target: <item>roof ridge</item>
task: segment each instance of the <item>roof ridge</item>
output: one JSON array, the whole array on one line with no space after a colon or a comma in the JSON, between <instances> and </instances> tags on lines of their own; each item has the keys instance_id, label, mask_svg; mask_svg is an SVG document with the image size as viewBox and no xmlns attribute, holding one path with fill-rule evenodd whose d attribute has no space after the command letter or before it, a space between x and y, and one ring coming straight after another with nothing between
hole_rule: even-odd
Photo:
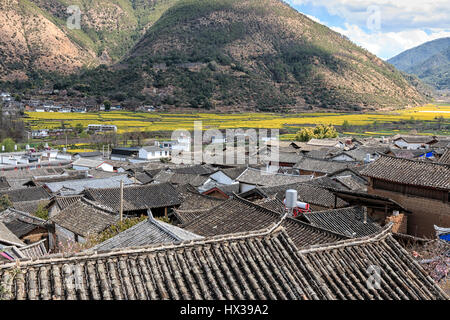
<instances>
[{"instance_id":1,"label":"roof ridge","mask_svg":"<svg viewBox=\"0 0 450 320\"><path fill-rule=\"evenodd\" d=\"M349 246L354 246L367 243L376 242L386 239L390 235L392 234L393 223L391 222L376 234L371 235L364 237L358 238L339 241L335 243L329 244L325 244L313 245L309 247L304 249L298 250L298 253L303 254L313 252L322 251L344 247Z\"/></svg>"},{"instance_id":2,"label":"roof ridge","mask_svg":"<svg viewBox=\"0 0 450 320\"><path fill-rule=\"evenodd\" d=\"M57 254L34 258L27 258L22 260L18 260L13 263L0 264L0 270L9 268L13 266L18 267L22 265L37 265L45 263L55 263L65 261L74 261L86 259L86 260L114 256L119 256L125 254L148 253L174 249L188 248L196 246L201 246L220 242L244 240L245 239L281 234L287 236L285 229L278 224L275 223L267 228L255 231L230 234L192 240L162 244L154 244L145 246L126 248L121 248L102 251L101 250L85 251L74 253L68 255L64 254Z\"/></svg>"},{"instance_id":3,"label":"roof ridge","mask_svg":"<svg viewBox=\"0 0 450 320\"><path fill-rule=\"evenodd\" d=\"M153 215L149 209L148 214L148 222L152 223L157 226L164 232L169 235L174 239L178 241L181 241L182 239L176 235L164 225L159 221L153 217Z\"/></svg>"},{"instance_id":4,"label":"roof ridge","mask_svg":"<svg viewBox=\"0 0 450 320\"><path fill-rule=\"evenodd\" d=\"M419 160L410 159L402 158L397 157L384 154L381 154L379 159L372 163L376 163L380 158L389 158L402 161L406 161L419 164L429 164L443 167L450 168L450 164L441 163L437 162L427 162ZM364 168L363 171L367 169L368 168ZM410 150L405 150L408 151L412 151Z\"/></svg>"}]
</instances>

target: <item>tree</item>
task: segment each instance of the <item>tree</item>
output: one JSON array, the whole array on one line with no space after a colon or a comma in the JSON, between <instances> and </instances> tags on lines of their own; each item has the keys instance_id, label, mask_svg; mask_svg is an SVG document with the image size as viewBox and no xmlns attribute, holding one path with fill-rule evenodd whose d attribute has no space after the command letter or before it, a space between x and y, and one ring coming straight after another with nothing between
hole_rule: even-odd
<instances>
[{"instance_id":1,"label":"tree","mask_svg":"<svg viewBox=\"0 0 450 320\"><path fill-rule=\"evenodd\" d=\"M44 220L48 220L48 216L49 212L48 211L43 203L40 203L35 213L34 214L35 216Z\"/></svg>"},{"instance_id":2,"label":"tree","mask_svg":"<svg viewBox=\"0 0 450 320\"><path fill-rule=\"evenodd\" d=\"M12 203L9 198L8 195L2 195L4 196L0 197L0 211L3 211L12 206Z\"/></svg>"},{"instance_id":3,"label":"tree","mask_svg":"<svg viewBox=\"0 0 450 320\"><path fill-rule=\"evenodd\" d=\"M348 121L349 120L345 120L342 125L342 130L344 131L348 131L350 127L350 125Z\"/></svg>"},{"instance_id":4,"label":"tree","mask_svg":"<svg viewBox=\"0 0 450 320\"><path fill-rule=\"evenodd\" d=\"M112 105L113 104L109 101L107 100L106 99L103 103L104 106L106 111L109 111L111 109Z\"/></svg>"},{"instance_id":5,"label":"tree","mask_svg":"<svg viewBox=\"0 0 450 320\"><path fill-rule=\"evenodd\" d=\"M80 134L81 133L84 131L84 128L82 124L80 123L78 123L75 127L76 132Z\"/></svg>"},{"instance_id":6,"label":"tree","mask_svg":"<svg viewBox=\"0 0 450 320\"><path fill-rule=\"evenodd\" d=\"M315 138L316 139L334 138L338 137L338 134L334 126L330 125L325 126L327 125L320 124L314 128L303 128L297 132L295 139L297 141L307 142L308 141Z\"/></svg>"},{"instance_id":7,"label":"tree","mask_svg":"<svg viewBox=\"0 0 450 320\"><path fill-rule=\"evenodd\" d=\"M5 148L5 151L8 152L13 152L15 147L15 141L13 139L9 138L5 138L4 140L3 138L2 144Z\"/></svg>"}]
</instances>

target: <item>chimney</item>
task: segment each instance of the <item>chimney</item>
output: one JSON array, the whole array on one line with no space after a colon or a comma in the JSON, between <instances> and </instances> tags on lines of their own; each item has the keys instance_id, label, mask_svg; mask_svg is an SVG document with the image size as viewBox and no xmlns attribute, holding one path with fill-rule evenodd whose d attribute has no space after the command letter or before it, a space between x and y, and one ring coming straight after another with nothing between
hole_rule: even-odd
<instances>
[{"instance_id":1,"label":"chimney","mask_svg":"<svg viewBox=\"0 0 450 320\"><path fill-rule=\"evenodd\" d=\"M371 155L370 154L366 154L365 163L370 163L371 161Z\"/></svg>"},{"instance_id":2,"label":"chimney","mask_svg":"<svg viewBox=\"0 0 450 320\"><path fill-rule=\"evenodd\" d=\"M366 224L367 222L367 210L365 207L364 209L363 212L364 210L364 214L363 223Z\"/></svg>"}]
</instances>

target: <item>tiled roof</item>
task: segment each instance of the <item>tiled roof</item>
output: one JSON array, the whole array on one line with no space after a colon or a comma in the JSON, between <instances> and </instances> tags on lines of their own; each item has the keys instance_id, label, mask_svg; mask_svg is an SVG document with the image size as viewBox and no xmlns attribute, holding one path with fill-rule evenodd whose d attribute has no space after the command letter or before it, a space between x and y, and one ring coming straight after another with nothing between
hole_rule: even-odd
<instances>
[{"instance_id":1,"label":"tiled roof","mask_svg":"<svg viewBox=\"0 0 450 320\"><path fill-rule=\"evenodd\" d=\"M9 222L5 222L4 225L19 238L20 238L28 234L37 228L42 227L40 228L45 228L44 224L38 223L40 224L33 223L29 223L31 222L23 220L19 218Z\"/></svg>"},{"instance_id":2,"label":"tiled roof","mask_svg":"<svg viewBox=\"0 0 450 320\"><path fill-rule=\"evenodd\" d=\"M208 165L194 165L196 166L192 166L177 168L173 169L174 172L181 174L185 174L202 175L207 175L211 174L216 171L214 168Z\"/></svg>"},{"instance_id":3,"label":"tiled roof","mask_svg":"<svg viewBox=\"0 0 450 320\"><path fill-rule=\"evenodd\" d=\"M185 229L202 236L212 236L242 232L247 232L266 228L275 223L279 222L281 218L281 214L240 198L234 198L226 201L220 205L207 211L201 211L194 220L183 226ZM286 229L289 236L293 238L295 244L300 247L320 243L334 242L345 237L310 225L294 219L288 218L282 224Z\"/></svg>"},{"instance_id":4,"label":"tiled roof","mask_svg":"<svg viewBox=\"0 0 450 320\"><path fill-rule=\"evenodd\" d=\"M209 209L218 205L224 201L224 200L219 199L205 195L199 194L197 191L196 193L188 191L182 194L183 199L182 204L178 207L178 211L192 210L203 209Z\"/></svg>"},{"instance_id":5,"label":"tiled roof","mask_svg":"<svg viewBox=\"0 0 450 320\"><path fill-rule=\"evenodd\" d=\"M333 161L321 159L315 159L305 156L299 160L294 166L294 168L299 169L306 171L316 172L320 173L329 174L342 169L347 168L353 167L357 165L357 163L350 162L346 161Z\"/></svg>"},{"instance_id":6,"label":"tiled roof","mask_svg":"<svg viewBox=\"0 0 450 320\"><path fill-rule=\"evenodd\" d=\"M328 146L332 147L340 143L340 141L335 139L312 139L307 142L308 145L321 146Z\"/></svg>"},{"instance_id":7,"label":"tiled roof","mask_svg":"<svg viewBox=\"0 0 450 320\"><path fill-rule=\"evenodd\" d=\"M7 180L7 178L3 176L0 176L0 189L9 189L11 187Z\"/></svg>"},{"instance_id":8,"label":"tiled roof","mask_svg":"<svg viewBox=\"0 0 450 320\"><path fill-rule=\"evenodd\" d=\"M169 182L176 185L180 184L184 184L188 183L196 187L203 185L209 178L208 176L199 175L197 174L190 174L174 173L170 178L168 182Z\"/></svg>"},{"instance_id":9,"label":"tiled roof","mask_svg":"<svg viewBox=\"0 0 450 320\"><path fill-rule=\"evenodd\" d=\"M0 221L0 250L2 246L2 244L12 245L23 246L25 245L12 231L8 229L4 223Z\"/></svg>"},{"instance_id":10,"label":"tiled roof","mask_svg":"<svg viewBox=\"0 0 450 320\"><path fill-rule=\"evenodd\" d=\"M442 289L437 285L413 257L392 237L388 227L380 233L363 238L343 241L339 243L319 246L303 249L298 252L299 257L305 267L313 271L323 280L322 285L324 289L336 299L377 300L445 300L449 299ZM377 272L379 276L379 289L376 285ZM372 289L366 284L373 284Z\"/></svg>"},{"instance_id":11,"label":"tiled roof","mask_svg":"<svg viewBox=\"0 0 450 320\"><path fill-rule=\"evenodd\" d=\"M179 242L197 239L201 239L202 237L182 229L157 220L150 214L148 219L128 229L90 249L96 251L109 250L118 248L135 247L154 244Z\"/></svg>"},{"instance_id":12,"label":"tiled roof","mask_svg":"<svg viewBox=\"0 0 450 320\"><path fill-rule=\"evenodd\" d=\"M0 254L0 263L14 261L14 260L29 259L39 258L47 255L48 254L47 250L45 246L45 240L41 240L41 241L25 246L20 247L14 246L3 247L1 251L10 257L6 258L4 255L3 258Z\"/></svg>"},{"instance_id":13,"label":"tiled roof","mask_svg":"<svg viewBox=\"0 0 450 320\"><path fill-rule=\"evenodd\" d=\"M335 199L335 195L330 191L321 187L316 186L308 183L298 183L294 184L285 185L274 187L263 187L259 188L262 192L268 196L272 195L276 195L279 199L284 200L286 190L293 189L297 191L298 197L298 201L306 202L310 204L328 208L334 208L336 202L337 209L349 205L345 201L339 198Z\"/></svg>"},{"instance_id":14,"label":"tiled roof","mask_svg":"<svg viewBox=\"0 0 450 320\"><path fill-rule=\"evenodd\" d=\"M280 174L276 174L267 172L251 168L249 168L241 174L236 180L242 183L261 186L277 186L286 184L291 183L302 182L306 181L311 180L312 176L296 176Z\"/></svg>"},{"instance_id":15,"label":"tiled roof","mask_svg":"<svg viewBox=\"0 0 450 320\"><path fill-rule=\"evenodd\" d=\"M124 211L146 210L150 209L176 206L181 204L182 200L180 195L174 187L169 183L163 183L159 184L154 184L139 186L132 186L124 187L123 196L124 194ZM89 189L85 191L85 195L87 198L114 210L114 211L118 212L120 207L120 188L109 188L105 189Z\"/></svg>"},{"instance_id":16,"label":"tiled roof","mask_svg":"<svg viewBox=\"0 0 450 320\"><path fill-rule=\"evenodd\" d=\"M20 211L14 208L8 208L0 213L0 221L7 223L19 219L26 222L36 225L45 225L46 221L31 214L26 212Z\"/></svg>"},{"instance_id":17,"label":"tiled roof","mask_svg":"<svg viewBox=\"0 0 450 320\"><path fill-rule=\"evenodd\" d=\"M85 237L91 234L97 234L101 232L118 221L119 216L113 212L101 207L94 203L83 198L82 197L79 201L74 203L62 210L54 216L50 218L50 221L61 227L62 227L78 235Z\"/></svg>"},{"instance_id":18,"label":"tiled roof","mask_svg":"<svg viewBox=\"0 0 450 320\"><path fill-rule=\"evenodd\" d=\"M348 207L350 208L345 208L322 211L318 211L304 214L305 218L313 225L325 229L341 234L350 238L361 237L371 235L377 233L381 230L381 227L374 222L368 217L366 208L360 207ZM366 222L364 222L364 216L366 213Z\"/></svg>"},{"instance_id":19,"label":"tiled roof","mask_svg":"<svg viewBox=\"0 0 450 320\"><path fill-rule=\"evenodd\" d=\"M373 178L381 179L387 181L411 185L448 190L450 189L450 165L396 158L388 156L381 156L378 160L371 164L361 172L362 175Z\"/></svg>"},{"instance_id":20,"label":"tiled roof","mask_svg":"<svg viewBox=\"0 0 450 320\"><path fill-rule=\"evenodd\" d=\"M447 148L443 155L440 157L439 162L439 163L446 164L450 165L450 148Z\"/></svg>"},{"instance_id":21,"label":"tiled roof","mask_svg":"<svg viewBox=\"0 0 450 320\"><path fill-rule=\"evenodd\" d=\"M55 196L53 199L60 210L64 209L74 203L79 201L83 196L84 195L75 195L73 196Z\"/></svg>"},{"instance_id":22,"label":"tiled roof","mask_svg":"<svg viewBox=\"0 0 450 320\"><path fill-rule=\"evenodd\" d=\"M0 191L0 196L7 195L10 201L14 203L17 202L30 201L50 199L49 193L42 187L31 187L27 188L14 189L5 191Z\"/></svg>"},{"instance_id":23,"label":"tiled roof","mask_svg":"<svg viewBox=\"0 0 450 320\"><path fill-rule=\"evenodd\" d=\"M13 208L19 211L26 212L30 214L33 214L38 210L39 206L45 206L49 204L50 200L36 200L32 201L28 201L20 202L13 203Z\"/></svg>"},{"instance_id":24,"label":"tiled roof","mask_svg":"<svg viewBox=\"0 0 450 320\"><path fill-rule=\"evenodd\" d=\"M59 193L62 195L76 195L81 193L86 189L112 188L120 186L120 182L123 181L124 185L130 185L134 182L128 178L127 175L116 175L107 178L99 179L86 179L70 181L57 182L51 183L47 183L46 186L52 193Z\"/></svg>"},{"instance_id":25,"label":"tiled roof","mask_svg":"<svg viewBox=\"0 0 450 320\"><path fill-rule=\"evenodd\" d=\"M311 247L298 251L284 229L275 225L268 230L196 240L188 242L100 252L82 252L68 256L60 254L33 260L23 260L18 264L14 262L0 265L0 283L4 290L1 299L46 299L63 300L68 299L81 300L92 299L115 300L182 300L256 300L268 299L275 300L318 300L375 299L385 300L396 299L406 300L437 299L449 299L425 272L421 266L393 239L388 230L371 237ZM372 278L369 266L382 266L380 289L367 287L366 282ZM18 269L13 278L9 272Z\"/></svg>"},{"instance_id":26,"label":"tiled roof","mask_svg":"<svg viewBox=\"0 0 450 320\"><path fill-rule=\"evenodd\" d=\"M247 168L248 167L240 166L239 167L223 169L219 170L221 171L226 175L233 180L234 180L242 174Z\"/></svg>"},{"instance_id":27,"label":"tiled roof","mask_svg":"<svg viewBox=\"0 0 450 320\"><path fill-rule=\"evenodd\" d=\"M436 140L434 136L413 136L403 135L395 138L394 141L401 139L402 139L408 143L421 143L425 144L433 141Z\"/></svg>"}]
</instances>

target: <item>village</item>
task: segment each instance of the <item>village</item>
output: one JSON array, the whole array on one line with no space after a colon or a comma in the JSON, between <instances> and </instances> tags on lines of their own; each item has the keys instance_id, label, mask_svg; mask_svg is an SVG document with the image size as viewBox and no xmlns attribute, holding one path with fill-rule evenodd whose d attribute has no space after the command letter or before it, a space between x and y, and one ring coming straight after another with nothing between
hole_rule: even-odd
<instances>
[{"instance_id":1,"label":"village","mask_svg":"<svg viewBox=\"0 0 450 320\"><path fill-rule=\"evenodd\" d=\"M281 141L273 137L262 139L252 148L244 135L242 145L218 136L212 136L198 148L189 136L181 135L174 140L158 141L139 147L116 147L99 151L71 153L46 146L42 149L0 153L0 299L184 299L314 299L323 300L360 299L364 300L393 299L435 300L448 299L450 287L448 269L450 230L450 141L449 137L400 135L380 138L354 138L312 139L307 142ZM380 280L371 283L375 272Z\"/></svg>"}]
</instances>

